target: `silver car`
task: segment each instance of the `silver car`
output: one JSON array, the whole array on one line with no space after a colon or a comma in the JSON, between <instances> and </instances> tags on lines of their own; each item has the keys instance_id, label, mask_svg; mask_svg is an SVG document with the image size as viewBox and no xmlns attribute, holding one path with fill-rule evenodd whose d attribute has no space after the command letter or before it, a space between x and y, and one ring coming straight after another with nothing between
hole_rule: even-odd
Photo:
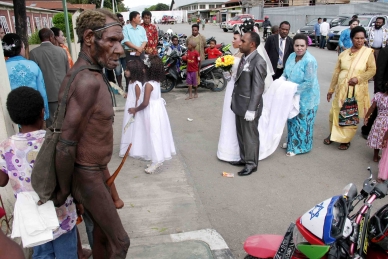
<instances>
[{"instance_id":1,"label":"silver car","mask_svg":"<svg viewBox=\"0 0 388 259\"><path fill-rule=\"evenodd\" d=\"M349 22L353 19L351 18L346 18L348 19L344 20L340 26L337 26L330 29L326 46L328 50L334 50L337 48L339 39L342 31L348 28L349 28ZM360 26L362 26L368 31L369 28L373 26L377 17L384 17L385 19L385 23L384 27L387 27L388 17L387 15L375 14L377 15L358 15L358 19L360 22Z\"/></svg>"}]
</instances>

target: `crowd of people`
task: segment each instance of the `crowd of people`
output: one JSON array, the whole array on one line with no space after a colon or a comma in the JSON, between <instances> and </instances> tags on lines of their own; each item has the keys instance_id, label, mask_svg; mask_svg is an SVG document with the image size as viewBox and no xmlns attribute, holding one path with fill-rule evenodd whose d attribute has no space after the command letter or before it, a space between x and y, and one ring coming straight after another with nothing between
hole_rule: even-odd
<instances>
[{"instance_id":1,"label":"crowd of people","mask_svg":"<svg viewBox=\"0 0 388 259\"><path fill-rule=\"evenodd\" d=\"M77 61L73 62L66 46L63 32L56 28L39 30L41 45L30 52L30 61L25 58L23 42L17 34L5 34L2 42L11 88L7 101L7 109L13 122L19 125L19 132L0 143L0 187L10 182L16 197L19 193L36 191L40 198L48 194L43 182L36 189L32 184L32 171L39 152L45 143L46 127L61 133L50 162L55 168L55 188L49 194L54 204L60 227L54 231L52 240L34 247L33 258L88 258L92 253L94 258L125 258L130 242L116 210L125 206L114 185L106 185L110 173L107 167L113 152L113 95L107 75L114 70L115 78L126 93L119 157L126 155L151 162L144 171L149 175L159 171L164 162L176 154L172 131L164 100L161 96L160 86L165 77L164 65L157 55L158 34L150 12L130 12L129 23L125 24L123 17L103 9L83 11L77 19L76 30L81 48ZM259 161L271 155L279 145L285 124L288 132L286 141L280 145L288 157L310 152L313 147L314 124L320 100L320 89L317 73L317 61L308 50L309 40L305 34L297 34L292 38L288 37L291 27L290 22L283 21L263 45L251 21L247 20L241 30L233 32L234 62L225 93L217 158L243 168L238 172L238 176L248 176L257 170ZM327 95L328 102L334 97L329 115L330 135L323 140L326 146L338 141L340 150L347 150L357 130L359 118L364 118L363 134L367 136L367 145L374 150L373 160L380 163L378 181L388 180L388 48L387 43L388 31L382 28L384 19L377 18L375 26L367 32L355 17L341 36L340 52ZM188 68L187 83L189 90L188 100L198 97L197 90L200 64L205 58L206 40L200 33L198 24L192 24L192 34L187 40L188 51L187 56ZM92 251L81 248L76 222L79 215L83 215ZM352 117L357 112L358 121L344 126L341 117L349 99L355 100L357 107L352 109ZM375 94L371 104L367 83L374 77ZM320 47L325 45L325 18L320 28ZM212 57L221 56L213 47L206 53ZM177 38L172 37L172 48L178 49ZM125 87L121 85L123 72L126 80ZM383 148L381 160L378 153Z\"/></svg>"}]
</instances>

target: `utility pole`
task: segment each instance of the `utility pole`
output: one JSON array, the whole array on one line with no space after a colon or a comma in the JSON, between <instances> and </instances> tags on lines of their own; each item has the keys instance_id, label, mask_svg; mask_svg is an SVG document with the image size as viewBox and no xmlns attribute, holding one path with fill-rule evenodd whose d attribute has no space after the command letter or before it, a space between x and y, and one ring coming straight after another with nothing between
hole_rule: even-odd
<instances>
[{"instance_id":1,"label":"utility pole","mask_svg":"<svg viewBox=\"0 0 388 259\"><path fill-rule=\"evenodd\" d=\"M26 5L25 0L13 0L14 10L15 20L16 34L18 34L21 38L24 44L26 52L26 57L28 60L29 56L29 50L28 39L27 26Z\"/></svg>"},{"instance_id":2,"label":"utility pole","mask_svg":"<svg viewBox=\"0 0 388 259\"><path fill-rule=\"evenodd\" d=\"M72 54L71 35L70 31L68 15L67 5L66 0L62 0L63 6L64 15L65 21L66 37L70 53L71 56ZM16 1L18 0L13 0Z\"/></svg>"}]
</instances>

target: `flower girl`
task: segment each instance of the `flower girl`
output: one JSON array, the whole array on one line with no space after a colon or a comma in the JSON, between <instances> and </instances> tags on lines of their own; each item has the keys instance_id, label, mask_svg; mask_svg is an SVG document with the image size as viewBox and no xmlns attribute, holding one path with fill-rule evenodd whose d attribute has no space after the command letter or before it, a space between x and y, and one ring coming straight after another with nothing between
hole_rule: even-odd
<instances>
[{"instance_id":1,"label":"flower girl","mask_svg":"<svg viewBox=\"0 0 388 259\"><path fill-rule=\"evenodd\" d=\"M134 116L127 111L131 107L137 107L142 100L143 96L143 90L144 77L145 71L143 62L140 60L132 60L127 63L126 68L124 72L126 77L128 77L130 81L126 89L127 96L125 97L127 98L124 111L124 117L123 119L122 134L119 154L120 158L124 156L128 147L131 142L132 144L132 139L134 128L133 121L134 123Z\"/></svg>"},{"instance_id":2,"label":"flower girl","mask_svg":"<svg viewBox=\"0 0 388 259\"><path fill-rule=\"evenodd\" d=\"M135 129L132 141L133 145L130 155L133 157L153 161L144 172L151 174L155 173L165 160L171 159L176 153L169 119L165 106L165 102L161 95L160 82L165 78L165 73L162 61L158 56L149 56L149 59L144 62L147 64L146 77L147 81L144 85L144 98L142 103L137 107L129 108L128 112L136 117L135 124ZM143 130L138 130L139 128L143 128Z\"/></svg>"}]
</instances>

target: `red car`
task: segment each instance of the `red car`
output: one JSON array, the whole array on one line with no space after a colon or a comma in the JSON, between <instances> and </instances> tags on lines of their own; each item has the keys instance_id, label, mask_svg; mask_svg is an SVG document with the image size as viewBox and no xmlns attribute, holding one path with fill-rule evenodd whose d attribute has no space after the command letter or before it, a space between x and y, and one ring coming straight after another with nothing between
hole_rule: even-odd
<instances>
[{"instance_id":1,"label":"red car","mask_svg":"<svg viewBox=\"0 0 388 259\"><path fill-rule=\"evenodd\" d=\"M162 24L176 24L176 20L172 17L174 16L163 15L162 19L161 20Z\"/></svg>"},{"instance_id":2,"label":"red car","mask_svg":"<svg viewBox=\"0 0 388 259\"><path fill-rule=\"evenodd\" d=\"M262 20L254 19L254 16L250 14L241 14L233 17L231 20L224 22L221 23L221 28L222 28L224 32L228 32L230 30L236 30L237 26L241 25L246 19L253 19L255 22L255 27L256 25L259 29L261 27L264 20Z\"/></svg>"}]
</instances>

